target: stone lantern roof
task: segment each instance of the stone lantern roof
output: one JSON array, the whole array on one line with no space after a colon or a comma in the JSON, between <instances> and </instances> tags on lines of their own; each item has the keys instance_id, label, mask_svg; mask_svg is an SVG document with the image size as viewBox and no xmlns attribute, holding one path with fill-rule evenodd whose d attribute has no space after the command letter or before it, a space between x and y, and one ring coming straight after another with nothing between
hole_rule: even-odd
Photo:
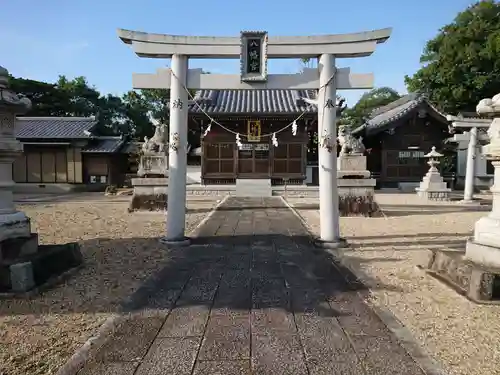
<instances>
[{"instance_id":1,"label":"stone lantern roof","mask_svg":"<svg viewBox=\"0 0 500 375\"><path fill-rule=\"evenodd\" d=\"M18 114L24 114L30 109L32 104L30 100L24 96L20 96L10 90L9 85L9 74L8 70L0 66L0 112L6 112Z\"/></svg>"}]
</instances>

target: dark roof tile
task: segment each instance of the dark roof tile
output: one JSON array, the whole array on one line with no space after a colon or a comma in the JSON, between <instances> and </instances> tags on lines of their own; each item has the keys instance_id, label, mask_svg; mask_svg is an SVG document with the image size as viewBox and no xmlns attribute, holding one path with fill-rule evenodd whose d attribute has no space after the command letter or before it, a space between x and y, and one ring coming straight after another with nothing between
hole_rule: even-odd
<instances>
[{"instance_id":1,"label":"dark roof tile","mask_svg":"<svg viewBox=\"0 0 500 375\"><path fill-rule=\"evenodd\" d=\"M371 112L369 117L364 124L353 130L353 134L357 134L363 132L367 135L374 134L384 130L394 122L402 118L424 103L426 104L446 121L446 116L442 113L429 102L425 96L420 94L410 93L384 106L375 109Z\"/></svg>"},{"instance_id":2,"label":"dark roof tile","mask_svg":"<svg viewBox=\"0 0 500 375\"><path fill-rule=\"evenodd\" d=\"M125 142L123 138L119 137L102 137L98 138L95 138L81 151L87 153L114 153L120 150L122 146L123 146Z\"/></svg>"},{"instance_id":3,"label":"dark roof tile","mask_svg":"<svg viewBox=\"0 0 500 375\"><path fill-rule=\"evenodd\" d=\"M318 108L314 105L310 105L304 102L301 98L315 99L315 90L198 90L193 98L198 101L198 105L192 104L190 107L190 113L203 113L203 111L210 114L248 114L248 113L277 115L282 114L299 114L305 111L312 113L316 113Z\"/></svg>"},{"instance_id":4,"label":"dark roof tile","mask_svg":"<svg viewBox=\"0 0 500 375\"><path fill-rule=\"evenodd\" d=\"M90 134L86 134L86 132L91 132L97 124L97 120L93 117L89 118L75 117L18 117L16 127L16 138L21 139L76 139L81 138L88 139Z\"/></svg>"}]
</instances>

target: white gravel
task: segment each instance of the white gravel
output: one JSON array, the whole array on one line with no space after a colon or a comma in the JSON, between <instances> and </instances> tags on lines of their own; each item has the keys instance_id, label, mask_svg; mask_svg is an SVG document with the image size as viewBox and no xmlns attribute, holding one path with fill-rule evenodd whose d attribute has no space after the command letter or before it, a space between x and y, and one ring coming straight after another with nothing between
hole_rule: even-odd
<instances>
[{"instance_id":1,"label":"white gravel","mask_svg":"<svg viewBox=\"0 0 500 375\"><path fill-rule=\"evenodd\" d=\"M61 202L52 203L22 204L18 206L32 219L33 229L38 231L41 243L62 243L76 241L80 243L84 258L85 266L69 280L40 296L28 299L0 300L0 375L29 375L53 374L90 337L112 312L117 310L121 301L139 287L148 276L160 269L167 260L165 246L159 244L158 239L164 233L165 219L163 213L127 213L128 199L107 199L90 195L82 199L77 196L70 202L64 196ZM188 214L186 220L187 231L194 229L216 204L215 197L189 198L188 208L197 210Z\"/></svg>"},{"instance_id":2,"label":"white gravel","mask_svg":"<svg viewBox=\"0 0 500 375\"><path fill-rule=\"evenodd\" d=\"M370 278L365 280L372 289L373 298L372 302L389 308L396 316L413 334L422 347L452 375L471 375L500 374L500 343L498 337L500 330L500 306L475 305L416 267L427 263L428 249L443 247L463 248L467 237L471 236L474 224L486 212L466 211L455 203L427 203L412 194L381 194L376 196L387 218L364 218L358 217L341 219L341 235L347 238L352 247L344 253L344 258L353 270L361 270ZM313 232L319 234L319 216L316 199L289 199L290 204L297 207L299 212Z\"/></svg>"}]
</instances>

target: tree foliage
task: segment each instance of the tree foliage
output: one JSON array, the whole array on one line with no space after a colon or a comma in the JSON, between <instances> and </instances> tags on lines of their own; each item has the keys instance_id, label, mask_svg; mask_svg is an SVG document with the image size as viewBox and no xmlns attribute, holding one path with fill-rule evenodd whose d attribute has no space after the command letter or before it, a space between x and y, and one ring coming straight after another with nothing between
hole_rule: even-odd
<instances>
[{"instance_id":1,"label":"tree foliage","mask_svg":"<svg viewBox=\"0 0 500 375\"><path fill-rule=\"evenodd\" d=\"M409 91L425 93L434 104L447 113L453 113L474 111L479 100L492 97L499 92L500 72L500 3L493 0L484 0L476 3L457 15L453 22L443 27L435 38L427 42L420 60L424 66L411 77L405 76L405 81Z\"/></svg>"},{"instance_id":2,"label":"tree foliage","mask_svg":"<svg viewBox=\"0 0 500 375\"><path fill-rule=\"evenodd\" d=\"M343 111L342 115L339 121L339 124L348 126L354 128L362 125L373 110L388 104L400 98L401 96L397 91L389 87L380 87L372 90L362 95L358 101L354 106Z\"/></svg>"},{"instance_id":3,"label":"tree foliage","mask_svg":"<svg viewBox=\"0 0 500 375\"><path fill-rule=\"evenodd\" d=\"M102 135L124 135L142 139L145 135L150 136L154 133L153 118L163 124L168 124L168 112L169 90L131 90L120 96L109 94L103 95L94 87L89 84L85 77L77 77L71 80L61 75L55 83L47 83L29 79L10 77L11 88L16 92L24 95L31 99L33 106L28 116L56 116L63 117L67 116L82 117L94 116L98 119L97 134Z\"/></svg>"}]
</instances>

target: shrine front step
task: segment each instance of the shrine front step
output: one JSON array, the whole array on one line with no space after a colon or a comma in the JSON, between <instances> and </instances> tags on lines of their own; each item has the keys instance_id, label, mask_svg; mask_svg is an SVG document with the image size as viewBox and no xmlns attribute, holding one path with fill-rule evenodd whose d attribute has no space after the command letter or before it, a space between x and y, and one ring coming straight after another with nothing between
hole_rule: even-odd
<instances>
[{"instance_id":1,"label":"shrine front step","mask_svg":"<svg viewBox=\"0 0 500 375\"><path fill-rule=\"evenodd\" d=\"M271 179L236 179L236 187L235 196L242 197L272 197L272 192Z\"/></svg>"}]
</instances>

